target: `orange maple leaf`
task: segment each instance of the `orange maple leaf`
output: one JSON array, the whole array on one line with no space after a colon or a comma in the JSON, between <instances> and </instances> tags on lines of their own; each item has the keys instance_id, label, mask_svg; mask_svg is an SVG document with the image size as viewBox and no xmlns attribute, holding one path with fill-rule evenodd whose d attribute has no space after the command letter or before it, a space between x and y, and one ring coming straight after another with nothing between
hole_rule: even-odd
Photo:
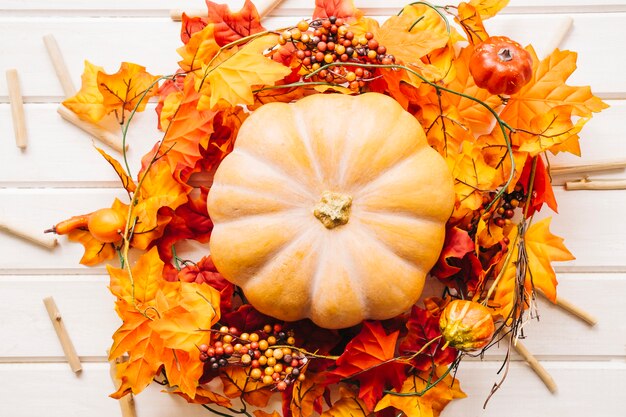
<instances>
[{"instance_id":1,"label":"orange maple leaf","mask_svg":"<svg viewBox=\"0 0 626 417\"><path fill-rule=\"evenodd\" d=\"M404 395L402 396L390 394L385 395L377 404L374 411L378 412L387 408L392 407L402 411L409 417L415 417L438 416L448 403L454 399L467 397L466 395L460 388L459 382L449 373L440 381L421 395ZM442 377L447 370L447 366L439 366L434 371L434 375L430 375L430 370L417 375L410 375L404 382L401 389L394 392L406 394L418 394L423 392L427 386L428 381L435 381Z\"/></svg>"},{"instance_id":2,"label":"orange maple leaf","mask_svg":"<svg viewBox=\"0 0 626 417\"><path fill-rule=\"evenodd\" d=\"M469 4L473 6L477 11L482 19L486 19L490 18L494 16L500 11L508 5L509 0L470 0Z\"/></svg>"},{"instance_id":3,"label":"orange maple leaf","mask_svg":"<svg viewBox=\"0 0 626 417\"><path fill-rule=\"evenodd\" d=\"M367 417L371 415L364 402L358 398L358 392L347 385L339 385L339 399L333 403L331 408L323 412L320 417L343 417L347 416L356 417Z\"/></svg>"},{"instance_id":4,"label":"orange maple leaf","mask_svg":"<svg viewBox=\"0 0 626 417\"><path fill-rule=\"evenodd\" d=\"M122 62L117 73L111 74L107 74L103 72L98 72L97 77L98 88L103 98L103 104L107 114L115 111L122 114L117 117L123 120L123 111L143 111L150 97L154 95L159 90L156 81L161 77L152 75L147 72L145 67L132 63Z\"/></svg>"},{"instance_id":5,"label":"orange maple leaf","mask_svg":"<svg viewBox=\"0 0 626 417\"><path fill-rule=\"evenodd\" d=\"M220 48L215 39L214 30L214 25L209 24L199 31L193 33L185 45L177 49L177 53L181 56L182 60L177 63L184 72L191 72L199 74L203 66L209 63L216 55Z\"/></svg>"},{"instance_id":6,"label":"orange maple leaf","mask_svg":"<svg viewBox=\"0 0 626 417\"><path fill-rule=\"evenodd\" d=\"M204 362L200 361L197 348L189 352L184 350L176 349L164 349L162 361L167 378L170 386L177 386L179 391L187 397L191 402L195 402L199 381L203 373ZM219 395L213 398L222 403L226 403L227 399L220 400Z\"/></svg>"},{"instance_id":7,"label":"orange maple leaf","mask_svg":"<svg viewBox=\"0 0 626 417\"><path fill-rule=\"evenodd\" d=\"M95 147L96 149L105 159L113 168L119 177L123 187L130 193L134 192L136 189L136 185L132 179L127 173L122 166L116 159L109 155L103 150L101 148Z\"/></svg>"},{"instance_id":8,"label":"orange maple leaf","mask_svg":"<svg viewBox=\"0 0 626 417\"><path fill-rule=\"evenodd\" d=\"M315 409L314 403L320 399L324 394L326 387L323 383L323 377L320 377L319 374L311 373L307 373L307 378L302 381L296 381L294 385L290 408L293 417L308 417L312 415Z\"/></svg>"},{"instance_id":9,"label":"orange maple leaf","mask_svg":"<svg viewBox=\"0 0 626 417\"><path fill-rule=\"evenodd\" d=\"M136 303L143 304L147 304L154 300L155 296L161 285L164 263L160 258L156 248L152 248L151 250L142 255L131 269L131 274L125 269L116 268L107 264L107 270L110 276L110 290L117 298L125 301L130 304Z\"/></svg>"},{"instance_id":10,"label":"orange maple leaf","mask_svg":"<svg viewBox=\"0 0 626 417\"><path fill-rule=\"evenodd\" d=\"M225 407L232 407L232 404L229 399L206 388L202 386L198 386L196 389L196 394L193 399L179 389L176 388L167 392L178 395L183 398L187 401L191 403L200 404L216 404Z\"/></svg>"},{"instance_id":11,"label":"orange maple leaf","mask_svg":"<svg viewBox=\"0 0 626 417\"><path fill-rule=\"evenodd\" d=\"M260 37L240 48L236 47L231 48L217 56L213 63L209 66L203 66L203 77L196 80L196 88L203 96L200 100L198 107L201 110L213 109L221 99L231 106L254 103L253 86L273 85L291 73L291 69L267 57L263 53L267 48L275 46L278 40L278 35L271 34Z\"/></svg>"},{"instance_id":12,"label":"orange maple leaf","mask_svg":"<svg viewBox=\"0 0 626 417\"><path fill-rule=\"evenodd\" d=\"M484 26L480 13L473 5L463 2L461 2L458 7L458 15L454 17L456 22L461 25L468 38L469 43L473 45L481 42L487 39L489 36Z\"/></svg>"},{"instance_id":13,"label":"orange maple leaf","mask_svg":"<svg viewBox=\"0 0 626 417\"><path fill-rule=\"evenodd\" d=\"M101 67L93 64L85 59L83 72L81 76L82 83L81 88L75 96L65 99L62 104L73 112L81 119L96 123L103 119L107 113L104 103L104 99L98 87L98 80L97 82L98 73L105 70Z\"/></svg>"},{"instance_id":14,"label":"orange maple leaf","mask_svg":"<svg viewBox=\"0 0 626 417\"><path fill-rule=\"evenodd\" d=\"M265 29L260 22L261 19L254 4L250 0L246 0L239 12L231 12L227 4L218 4L211 1L207 1L208 11L208 22L214 24L215 40L220 47L253 34L265 31Z\"/></svg>"},{"instance_id":15,"label":"orange maple leaf","mask_svg":"<svg viewBox=\"0 0 626 417\"><path fill-rule=\"evenodd\" d=\"M313 19L326 18L333 16L344 19L357 18L362 17L362 12L354 6L353 0L315 0L315 8L313 14Z\"/></svg>"},{"instance_id":16,"label":"orange maple leaf","mask_svg":"<svg viewBox=\"0 0 626 417\"><path fill-rule=\"evenodd\" d=\"M246 402L256 407L262 408L266 407L273 393L270 386L264 385L261 381L252 379L246 371L240 367L226 367L220 373L220 378L223 384L223 393L229 398L241 398Z\"/></svg>"}]
</instances>

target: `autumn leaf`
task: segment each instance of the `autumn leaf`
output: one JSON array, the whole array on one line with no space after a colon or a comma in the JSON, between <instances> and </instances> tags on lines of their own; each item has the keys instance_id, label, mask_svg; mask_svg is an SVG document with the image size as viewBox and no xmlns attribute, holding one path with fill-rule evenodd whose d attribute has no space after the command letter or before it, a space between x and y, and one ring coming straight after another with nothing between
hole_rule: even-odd
<instances>
[{"instance_id":1,"label":"autumn leaf","mask_svg":"<svg viewBox=\"0 0 626 417\"><path fill-rule=\"evenodd\" d=\"M122 325L113 335L114 341L110 351L109 360L129 353L129 360L117 365L117 374L121 381L120 387L111 397L118 399L130 392L137 394L150 384L157 373L162 363L163 344L158 334L150 328L150 319L135 309L133 305L119 299L116 303L116 310L123 321Z\"/></svg>"},{"instance_id":2,"label":"autumn leaf","mask_svg":"<svg viewBox=\"0 0 626 417\"><path fill-rule=\"evenodd\" d=\"M166 392L177 395L185 399L187 402L197 404L215 404L224 407L232 407L232 404L229 399L206 388L202 386L197 386L195 395L192 400L192 398L181 390L176 388L171 390L165 391Z\"/></svg>"},{"instance_id":3,"label":"autumn leaf","mask_svg":"<svg viewBox=\"0 0 626 417\"><path fill-rule=\"evenodd\" d=\"M546 151L554 151L558 146L568 142L567 148L559 147L558 150L563 151L572 148L572 153L576 154L579 150L578 141L579 137L578 134L590 117L579 117L575 124L572 121L572 114L573 108L570 106L556 106L545 113L536 115L530 122L530 128L528 132L520 132L515 136L516 142L520 144L519 151L528 152L531 156L535 156Z\"/></svg>"},{"instance_id":4,"label":"autumn leaf","mask_svg":"<svg viewBox=\"0 0 626 417\"><path fill-rule=\"evenodd\" d=\"M137 217L137 225L135 228L135 233L147 233L157 228L158 224L157 214L160 208L167 207L174 210L188 200L187 194L192 187L182 184L174 179L167 161L160 159L150 166L147 172L141 171L145 177L142 182L142 186L137 193L137 203L133 210L133 216Z\"/></svg>"},{"instance_id":5,"label":"autumn leaf","mask_svg":"<svg viewBox=\"0 0 626 417\"><path fill-rule=\"evenodd\" d=\"M525 237L526 248L528 255L528 267L527 286L531 286L543 290L548 299L555 302L556 298L556 275L552 267L551 262L556 261L566 261L576 259L563 244L564 239L554 235L548 230L551 222L551 218L546 218L531 225L526 232Z\"/></svg>"},{"instance_id":6,"label":"autumn leaf","mask_svg":"<svg viewBox=\"0 0 626 417\"><path fill-rule=\"evenodd\" d=\"M402 355L411 356L411 365L417 369L422 370L426 370L430 369L433 363L437 365L442 365L451 363L456 357L457 353L456 349L450 347L443 349L445 342L441 338L441 332L439 328L439 316L434 314L428 310L413 306L409 317L406 323L408 332L399 345L399 350Z\"/></svg>"},{"instance_id":7,"label":"autumn leaf","mask_svg":"<svg viewBox=\"0 0 626 417\"><path fill-rule=\"evenodd\" d=\"M462 144L474 142L472 132L465 126L465 122L454 105L443 108L436 104L429 104L423 103L420 111L419 118L425 128L425 131L429 144L443 156L448 158L450 163L455 160L461 158L461 150ZM466 148L470 147L466 144Z\"/></svg>"},{"instance_id":8,"label":"autumn leaf","mask_svg":"<svg viewBox=\"0 0 626 417\"><path fill-rule=\"evenodd\" d=\"M331 375L358 380L360 384L359 398L363 400L369 409L373 409L377 401L382 397L384 389L389 386L399 387L404 377L405 365L394 360L396 344L399 332L397 331L387 335L380 322L372 321L366 321L358 335L349 342L341 356L336 361L337 367L331 371Z\"/></svg>"},{"instance_id":9,"label":"autumn leaf","mask_svg":"<svg viewBox=\"0 0 626 417\"><path fill-rule=\"evenodd\" d=\"M200 95L194 89L194 77L190 75L186 77L183 91L169 95L165 100L161 115L161 124L165 132L160 152L167 152L167 158L172 173L183 171L190 171L202 157L201 148L207 148L214 130L213 121L217 112L209 110L197 110ZM183 180L189 175L180 174Z\"/></svg>"},{"instance_id":10,"label":"autumn leaf","mask_svg":"<svg viewBox=\"0 0 626 417\"><path fill-rule=\"evenodd\" d=\"M558 106L571 106L573 116L588 117L594 112L598 112L609 106L593 95L589 87L579 87L569 86L564 83L575 69L577 56L576 52L555 50L551 55L540 62L532 47L526 47L533 58L533 76L530 82L517 93L511 96L507 104L500 115L502 119L514 128L533 132L532 120L538 115L547 114L554 108Z\"/></svg>"},{"instance_id":11,"label":"autumn leaf","mask_svg":"<svg viewBox=\"0 0 626 417\"><path fill-rule=\"evenodd\" d=\"M103 150L101 148L95 147L96 149L105 159L113 168L119 177L123 187L130 193L134 192L136 189L136 185L130 176L126 172L119 162L115 159L109 155Z\"/></svg>"},{"instance_id":12,"label":"autumn leaf","mask_svg":"<svg viewBox=\"0 0 626 417\"><path fill-rule=\"evenodd\" d=\"M210 336L208 330L219 320L220 314L219 310L220 296L218 291L207 285L192 283L179 283L180 287L176 301L170 309L160 312L159 317L151 322L152 329L156 331L162 339L166 347L188 351L193 351L198 346L208 341Z\"/></svg>"},{"instance_id":13,"label":"autumn leaf","mask_svg":"<svg viewBox=\"0 0 626 417\"><path fill-rule=\"evenodd\" d=\"M302 381L299 380L294 383L291 403L290 408L293 417L308 417L312 415L314 411L314 403L322 397L326 388L322 378L317 374L306 373L307 377Z\"/></svg>"},{"instance_id":14,"label":"autumn leaf","mask_svg":"<svg viewBox=\"0 0 626 417\"><path fill-rule=\"evenodd\" d=\"M477 9L473 5L463 2L462 1L459 5L457 10L458 14L455 18L455 20L463 29L467 36L469 43L473 45L477 44L487 39L489 36L483 24L481 15Z\"/></svg>"},{"instance_id":15,"label":"autumn leaf","mask_svg":"<svg viewBox=\"0 0 626 417\"><path fill-rule=\"evenodd\" d=\"M315 8L313 14L313 19L321 19L333 16L344 19L357 18L362 17L362 12L355 7L353 0L315 0Z\"/></svg>"},{"instance_id":16,"label":"autumn leaf","mask_svg":"<svg viewBox=\"0 0 626 417\"><path fill-rule=\"evenodd\" d=\"M479 14L482 19L486 19L490 18L494 16L500 11L508 5L509 0L470 0L469 4L473 6Z\"/></svg>"},{"instance_id":17,"label":"autumn leaf","mask_svg":"<svg viewBox=\"0 0 626 417\"><path fill-rule=\"evenodd\" d=\"M253 406L261 408L266 407L272 394L270 387L265 385L260 381L251 379L247 372L242 367L225 367L220 373L220 377L222 381L224 394L229 398L241 398L246 402Z\"/></svg>"},{"instance_id":18,"label":"autumn leaf","mask_svg":"<svg viewBox=\"0 0 626 417\"><path fill-rule=\"evenodd\" d=\"M232 300L235 290L235 286L224 278L217 270L210 256L206 256L195 264L188 264L177 273L177 278L182 282L194 282L200 284L206 284L220 292L220 312L230 312L232 308Z\"/></svg>"},{"instance_id":19,"label":"autumn leaf","mask_svg":"<svg viewBox=\"0 0 626 417\"><path fill-rule=\"evenodd\" d=\"M191 402L195 402L198 386L198 382L203 372L204 363L199 358L197 350L189 352L178 349L164 349L163 362L165 372L170 386L177 386L181 393L185 395ZM202 400L213 399L223 404L228 404L229 402L227 398L213 394L213 397L203 397Z\"/></svg>"},{"instance_id":20,"label":"autumn leaf","mask_svg":"<svg viewBox=\"0 0 626 417\"><path fill-rule=\"evenodd\" d=\"M529 207L527 215L531 216L542 208L543 204L547 204L554 212L558 211L557 203L551 183L551 179L548 171L541 157L539 156L533 158L528 158L525 164L518 182L521 183L525 190L529 190L531 179L531 174L533 174L533 161L535 161L534 177L532 183L532 193L531 197L527 203Z\"/></svg>"},{"instance_id":21,"label":"autumn leaf","mask_svg":"<svg viewBox=\"0 0 626 417\"><path fill-rule=\"evenodd\" d=\"M97 82L98 88L103 98L103 103L107 114L114 111L118 111L121 113L124 111L143 111L150 97L157 93L158 88L156 81L161 77L152 75L147 72L145 67L132 63L122 62L117 73L111 74L107 74L103 72L98 72L97 77Z\"/></svg>"},{"instance_id":22,"label":"autumn leaf","mask_svg":"<svg viewBox=\"0 0 626 417\"><path fill-rule=\"evenodd\" d=\"M496 225L492 217L485 219L481 217L478 223L476 233L476 247L489 248L493 246L502 241L504 237L504 233L503 228Z\"/></svg>"},{"instance_id":23,"label":"autumn leaf","mask_svg":"<svg viewBox=\"0 0 626 417\"><path fill-rule=\"evenodd\" d=\"M283 417L278 411L274 411L270 413L267 412L262 410L254 410L253 413L255 417Z\"/></svg>"},{"instance_id":24,"label":"autumn leaf","mask_svg":"<svg viewBox=\"0 0 626 417\"><path fill-rule=\"evenodd\" d=\"M241 10L237 12L231 12L227 4L220 4L209 1L206 2L208 7L208 22L214 25L214 36L217 43L220 47L248 36L265 31L265 29L260 22L261 19L254 4L250 0L246 0L243 5Z\"/></svg>"},{"instance_id":25,"label":"autumn leaf","mask_svg":"<svg viewBox=\"0 0 626 417\"><path fill-rule=\"evenodd\" d=\"M127 269L119 269L107 264L107 270L110 276L110 290L118 299L122 299L130 304L137 302L143 304L147 303L153 300L160 286L162 279L162 274L164 263L160 258L156 247L142 255L131 269L132 279Z\"/></svg>"},{"instance_id":26,"label":"autumn leaf","mask_svg":"<svg viewBox=\"0 0 626 417\"><path fill-rule=\"evenodd\" d=\"M200 100L199 109L213 109L221 99L233 107L242 104L254 104L253 86L272 85L291 73L290 69L262 54L266 49L277 44L278 35L267 35L258 38L240 48L236 47L231 48L217 56L211 66L203 66L204 77L196 80L196 88L204 97Z\"/></svg>"},{"instance_id":27,"label":"autumn leaf","mask_svg":"<svg viewBox=\"0 0 626 417\"><path fill-rule=\"evenodd\" d=\"M81 258L80 263L87 266L93 266L105 261L112 259L116 256L116 251L114 245L109 243L103 243L97 240L90 234L88 230L76 229L67 234L70 241L81 243L84 248L84 253Z\"/></svg>"},{"instance_id":28,"label":"autumn leaf","mask_svg":"<svg viewBox=\"0 0 626 417\"><path fill-rule=\"evenodd\" d=\"M75 96L65 99L62 104L73 112L81 119L96 123L103 119L108 112L104 104L104 99L102 94L98 88L98 83L97 78L99 72L104 72L104 69L85 60L84 63L84 70L81 76L82 83L81 88Z\"/></svg>"},{"instance_id":29,"label":"autumn leaf","mask_svg":"<svg viewBox=\"0 0 626 417\"><path fill-rule=\"evenodd\" d=\"M459 383L450 373L443 378L443 374L448 371L445 366L439 366L432 376L429 372L422 372L421 374L409 376L404 382L401 389L395 392L406 394L417 394L415 395L399 395L389 394L385 395L377 405L374 411L379 412L390 406L402 411L408 417L434 417L438 416L448 403L454 399L467 397L460 388ZM442 378L435 386L425 391L428 386L428 382Z\"/></svg>"},{"instance_id":30,"label":"autumn leaf","mask_svg":"<svg viewBox=\"0 0 626 417\"><path fill-rule=\"evenodd\" d=\"M209 24L200 30L192 34L187 43L183 46L177 49L177 53L181 56L182 60L177 63L184 72L199 74L202 67L210 62L216 55L220 48L215 40L214 31L214 25Z\"/></svg>"},{"instance_id":31,"label":"autumn leaf","mask_svg":"<svg viewBox=\"0 0 626 417\"><path fill-rule=\"evenodd\" d=\"M193 16L189 16L183 12L181 20L182 21L180 34L181 40L184 44L187 44L193 35L206 27L208 23L208 19L205 17Z\"/></svg>"},{"instance_id":32,"label":"autumn leaf","mask_svg":"<svg viewBox=\"0 0 626 417\"><path fill-rule=\"evenodd\" d=\"M323 412L320 417L344 417L348 416L353 417L367 417L371 414L362 400L357 397L357 392L345 385L339 385L339 394L340 398L334 402L331 408Z\"/></svg>"},{"instance_id":33,"label":"autumn leaf","mask_svg":"<svg viewBox=\"0 0 626 417\"><path fill-rule=\"evenodd\" d=\"M447 279L461 270L457 263L468 253L473 252L474 248L474 243L467 231L461 229L457 227L448 227L446 230L445 241L438 260L436 264L431 271L432 275L440 279Z\"/></svg>"}]
</instances>

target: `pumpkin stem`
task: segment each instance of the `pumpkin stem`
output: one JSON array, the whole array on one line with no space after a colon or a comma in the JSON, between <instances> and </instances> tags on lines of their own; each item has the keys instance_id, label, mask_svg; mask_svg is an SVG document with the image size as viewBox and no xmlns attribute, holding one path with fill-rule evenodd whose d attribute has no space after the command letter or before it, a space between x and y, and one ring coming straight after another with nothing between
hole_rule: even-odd
<instances>
[{"instance_id":1,"label":"pumpkin stem","mask_svg":"<svg viewBox=\"0 0 626 417\"><path fill-rule=\"evenodd\" d=\"M497 54L500 60L501 60L505 62L511 61L513 58L513 56L510 49L508 48L503 48L499 50Z\"/></svg>"},{"instance_id":2,"label":"pumpkin stem","mask_svg":"<svg viewBox=\"0 0 626 417\"><path fill-rule=\"evenodd\" d=\"M348 223L350 215L352 202L352 197L344 194L328 191L324 191L319 202L315 205L313 213L316 218L327 228L332 229L338 226Z\"/></svg>"}]
</instances>

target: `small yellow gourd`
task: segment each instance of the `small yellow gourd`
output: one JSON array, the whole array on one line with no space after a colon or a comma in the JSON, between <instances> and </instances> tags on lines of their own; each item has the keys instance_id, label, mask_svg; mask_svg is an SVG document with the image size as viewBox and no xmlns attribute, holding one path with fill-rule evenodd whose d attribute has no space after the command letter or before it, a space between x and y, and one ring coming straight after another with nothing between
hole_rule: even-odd
<instances>
[{"instance_id":1,"label":"small yellow gourd","mask_svg":"<svg viewBox=\"0 0 626 417\"><path fill-rule=\"evenodd\" d=\"M454 201L453 181L443 158L428 145L421 125L394 100L382 94L367 93L362 95L316 94L291 104L269 103L256 110L242 125L233 150L218 167L208 199L208 210L214 225L210 243L211 256L220 273L242 288L249 302L263 313L288 321L310 318L322 328L343 328L357 324L365 319L386 319L402 313L417 301L422 291L426 275L438 258L444 240L445 224L451 213Z\"/></svg>"}]
</instances>

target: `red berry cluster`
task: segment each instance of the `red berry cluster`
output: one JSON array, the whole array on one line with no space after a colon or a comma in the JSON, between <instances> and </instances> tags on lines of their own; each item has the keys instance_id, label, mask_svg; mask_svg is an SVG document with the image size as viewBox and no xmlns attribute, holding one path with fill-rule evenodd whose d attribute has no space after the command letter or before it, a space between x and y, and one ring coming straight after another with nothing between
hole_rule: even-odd
<instances>
[{"instance_id":1,"label":"red berry cluster","mask_svg":"<svg viewBox=\"0 0 626 417\"><path fill-rule=\"evenodd\" d=\"M261 331L250 333L240 333L237 328L223 326L215 334L214 340L210 346L206 344L199 346L200 354L200 360L210 364L211 369L216 370L230 365L235 366L241 366L249 368L249 375L252 379L260 381L267 385L275 384L276 389L282 391L297 380L304 380L305 376L303 370L308 361L308 357L291 347L296 343L292 332L284 331L280 324L266 324Z\"/></svg>"},{"instance_id":2,"label":"red berry cluster","mask_svg":"<svg viewBox=\"0 0 626 417\"><path fill-rule=\"evenodd\" d=\"M394 56L388 54L385 46L379 44L372 33L368 32L357 37L342 19L332 16L324 19L317 19L310 22L300 21L297 26L283 32L279 38L279 44L284 45L290 42L297 48L296 56L301 62L303 67L311 72L315 71L326 65L339 62L344 63L375 64L390 65L395 62ZM372 78L372 72L363 67L335 66L331 65L317 73L314 80L340 84L347 84L349 88L356 91Z\"/></svg>"}]
</instances>

